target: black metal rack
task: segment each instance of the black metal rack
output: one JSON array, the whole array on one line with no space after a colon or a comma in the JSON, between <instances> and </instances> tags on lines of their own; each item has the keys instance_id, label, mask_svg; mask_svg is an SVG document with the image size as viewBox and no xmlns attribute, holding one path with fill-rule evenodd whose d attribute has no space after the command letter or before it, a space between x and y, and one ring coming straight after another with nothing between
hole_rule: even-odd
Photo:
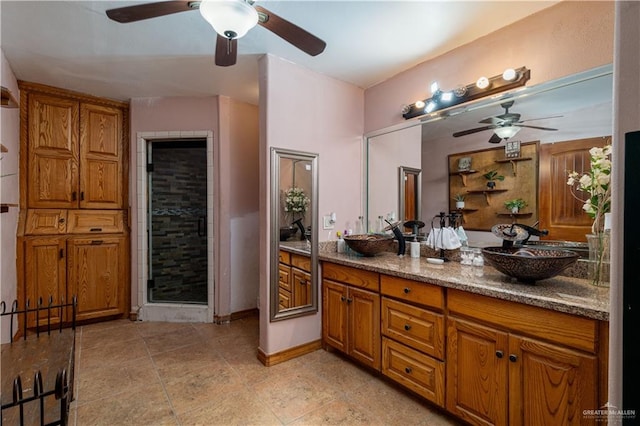
<instances>
[{"instance_id":1,"label":"black metal rack","mask_svg":"<svg viewBox=\"0 0 640 426\"><path fill-rule=\"evenodd\" d=\"M13 302L9 311L5 302L0 302L0 317L9 317L11 342L2 345L2 398L0 424L38 424L47 426L64 425L68 424L68 409L73 396L73 372L75 345L75 327L77 300L74 296L67 304L63 300L56 305L51 297L45 305L41 297L36 307L31 307L28 300L23 309L19 309L17 300ZM70 309L70 327L63 328L63 321L52 328L52 314L57 314L61 320ZM14 324L22 331L22 336L14 340ZM30 318L35 317L36 327L30 331L28 327ZM46 319L46 326L39 326L39 321ZM33 372L33 376L23 374L24 370ZM59 406L59 415L55 412Z\"/></svg>"}]
</instances>

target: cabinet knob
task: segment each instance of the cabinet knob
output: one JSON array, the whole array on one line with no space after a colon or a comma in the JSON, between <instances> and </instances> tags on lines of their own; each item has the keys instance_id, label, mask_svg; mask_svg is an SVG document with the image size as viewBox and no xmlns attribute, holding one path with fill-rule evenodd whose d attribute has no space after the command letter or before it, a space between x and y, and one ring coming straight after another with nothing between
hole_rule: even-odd
<instances>
[{"instance_id":1,"label":"cabinet knob","mask_svg":"<svg viewBox=\"0 0 640 426\"><path fill-rule=\"evenodd\" d=\"M341 296L341 300L342 302L346 301L346 298L343 296Z\"/></svg>"},{"instance_id":2,"label":"cabinet knob","mask_svg":"<svg viewBox=\"0 0 640 426\"><path fill-rule=\"evenodd\" d=\"M63 218L59 218L59 223L61 223L61 224L65 222L65 219Z\"/></svg>"},{"instance_id":3,"label":"cabinet knob","mask_svg":"<svg viewBox=\"0 0 640 426\"><path fill-rule=\"evenodd\" d=\"M352 298L348 298L346 299L347 303L350 303L354 300Z\"/></svg>"},{"instance_id":4,"label":"cabinet knob","mask_svg":"<svg viewBox=\"0 0 640 426\"><path fill-rule=\"evenodd\" d=\"M411 325L407 324L405 324L404 327L405 330L408 331L411 329Z\"/></svg>"},{"instance_id":5,"label":"cabinet knob","mask_svg":"<svg viewBox=\"0 0 640 426\"><path fill-rule=\"evenodd\" d=\"M403 291L404 291L405 295L406 294L410 293L411 289L406 287L405 287Z\"/></svg>"},{"instance_id":6,"label":"cabinet knob","mask_svg":"<svg viewBox=\"0 0 640 426\"><path fill-rule=\"evenodd\" d=\"M409 367L406 367L405 369L405 373L410 374L412 371L413 370Z\"/></svg>"},{"instance_id":7,"label":"cabinet knob","mask_svg":"<svg viewBox=\"0 0 640 426\"><path fill-rule=\"evenodd\" d=\"M503 354L504 356L503 352L498 350L497 352L496 350L496 357L500 359L503 358Z\"/></svg>"},{"instance_id":8,"label":"cabinet knob","mask_svg":"<svg viewBox=\"0 0 640 426\"><path fill-rule=\"evenodd\" d=\"M517 356L514 354L510 354L509 356L509 360L512 362L516 362L517 360Z\"/></svg>"}]
</instances>

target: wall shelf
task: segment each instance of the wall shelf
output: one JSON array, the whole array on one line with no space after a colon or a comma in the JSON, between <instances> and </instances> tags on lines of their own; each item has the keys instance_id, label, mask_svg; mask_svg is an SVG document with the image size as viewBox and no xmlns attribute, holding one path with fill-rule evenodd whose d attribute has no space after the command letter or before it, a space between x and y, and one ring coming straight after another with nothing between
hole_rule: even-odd
<instances>
[{"instance_id":1,"label":"wall shelf","mask_svg":"<svg viewBox=\"0 0 640 426\"><path fill-rule=\"evenodd\" d=\"M491 205L490 198L490 194L495 193L500 193L508 191L507 189L487 189L485 190L472 190L466 191L470 194L484 194L487 205Z\"/></svg>"},{"instance_id":2,"label":"wall shelf","mask_svg":"<svg viewBox=\"0 0 640 426\"><path fill-rule=\"evenodd\" d=\"M525 212L521 212L519 213L497 213L497 216L508 216L513 218L520 217L530 217L534 214L532 212L524 213Z\"/></svg>"},{"instance_id":3,"label":"wall shelf","mask_svg":"<svg viewBox=\"0 0 640 426\"><path fill-rule=\"evenodd\" d=\"M462 170L451 172L450 175L451 176L457 175L461 177L462 184L465 188L467 185L467 177L468 175L478 173L478 171L476 170L471 169L467 170Z\"/></svg>"},{"instance_id":4,"label":"wall shelf","mask_svg":"<svg viewBox=\"0 0 640 426\"><path fill-rule=\"evenodd\" d=\"M529 161L534 159L531 157L515 157L513 158L508 158L495 160L496 163L511 163L513 176L517 176L517 163L521 161Z\"/></svg>"},{"instance_id":5,"label":"wall shelf","mask_svg":"<svg viewBox=\"0 0 640 426\"><path fill-rule=\"evenodd\" d=\"M3 86L1 86L1 106L4 108L17 108L18 106L17 100L15 98L9 89Z\"/></svg>"}]
</instances>

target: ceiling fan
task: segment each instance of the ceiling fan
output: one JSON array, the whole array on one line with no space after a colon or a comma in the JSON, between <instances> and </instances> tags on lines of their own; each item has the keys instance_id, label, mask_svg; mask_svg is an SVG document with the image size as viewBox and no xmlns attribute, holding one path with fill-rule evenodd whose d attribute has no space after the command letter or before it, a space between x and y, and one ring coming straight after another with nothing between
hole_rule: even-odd
<instances>
[{"instance_id":1,"label":"ceiling fan","mask_svg":"<svg viewBox=\"0 0 640 426\"><path fill-rule=\"evenodd\" d=\"M116 22L127 23L188 11L199 9L202 15L214 29L217 33L215 60L217 66L230 66L236 64L237 54L237 39L243 36L257 24L269 30L304 52L314 57L323 52L326 46L325 42L303 29L260 6L254 5L254 0L203 0L199 1L177 0L156 2L110 9L106 11L107 16Z\"/></svg>"},{"instance_id":2,"label":"ceiling fan","mask_svg":"<svg viewBox=\"0 0 640 426\"><path fill-rule=\"evenodd\" d=\"M555 131L559 129L521 124L529 121L562 117L557 116L524 120L520 120L521 114L509 112L509 108L513 107L514 101L512 100L501 104L501 107L505 109L505 113L500 115L489 117L478 122L489 125L453 133L452 137L458 137L476 133L481 131L493 129L494 131L488 142L491 143L498 143L505 139L515 136L523 127L549 131Z\"/></svg>"}]
</instances>

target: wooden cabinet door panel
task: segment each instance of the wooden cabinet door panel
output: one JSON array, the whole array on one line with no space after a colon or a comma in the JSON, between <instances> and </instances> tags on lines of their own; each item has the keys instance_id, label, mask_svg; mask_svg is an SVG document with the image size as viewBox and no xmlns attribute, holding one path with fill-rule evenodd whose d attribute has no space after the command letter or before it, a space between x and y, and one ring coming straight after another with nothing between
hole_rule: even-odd
<instances>
[{"instance_id":1,"label":"wooden cabinet door panel","mask_svg":"<svg viewBox=\"0 0 640 426\"><path fill-rule=\"evenodd\" d=\"M323 324L323 339L325 343L330 345L347 354L347 302L347 286L328 280L323 280L323 314L322 318Z\"/></svg>"},{"instance_id":2,"label":"wooden cabinet door panel","mask_svg":"<svg viewBox=\"0 0 640 426\"><path fill-rule=\"evenodd\" d=\"M597 408L597 360L595 356L583 354L557 346L543 343L530 339L511 336L509 354L511 360L509 382L510 425L571 425L594 424L596 419L585 418L582 411Z\"/></svg>"},{"instance_id":3,"label":"wooden cabinet door panel","mask_svg":"<svg viewBox=\"0 0 640 426\"><path fill-rule=\"evenodd\" d=\"M312 303L311 275L308 272L292 267L291 270L291 280L294 303L294 307L307 306Z\"/></svg>"},{"instance_id":4,"label":"wooden cabinet door panel","mask_svg":"<svg viewBox=\"0 0 640 426\"><path fill-rule=\"evenodd\" d=\"M77 319L82 320L121 314L123 310L124 291L125 287L123 270L124 266L124 237L106 237L104 238L74 238L69 240L69 257L68 261L69 275L69 287L70 293L76 295L78 301L77 314Z\"/></svg>"},{"instance_id":5,"label":"wooden cabinet door panel","mask_svg":"<svg viewBox=\"0 0 640 426\"><path fill-rule=\"evenodd\" d=\"M80 208L113 209L122 208L123 157L122 146L122 111L118 108L88 104L83 103L80 108Z\"/></svg>"},{"instance_id":6,"label":"wooden cabinet door panel","mask_svg":"<svg viewBox=\"0 0 640 426\"><path fill-rule=\"evenodd\" d=\"M67 303L66 280L66 246L64 238L48 237L25 239L25 277L27 282L25 300L29 302L31 308L36 307L41 297L46 306L51 296L53 304L59 304L63 300ZM51 324L58 324L61 320L57 310L51 310ZM28 316L28 327L32 327L36 324L35 313ZM39 325L47 325L46 312L40 316Z\"/></svg>"},{"instance_id":7,"label":"wooden cabinet door panel","mask_svg":"<svg viewBox=\"0 0 640 426\"><path fill-rule=\"evenodd\" d=\"M446 406L448 410L471 424L482 425L507 425L508 404L508 385L507 380L509 363L507 355L508 345L508 335L498 330L449 316L448 321Z\"/></svg>"},{"instance_id":8,"label":"wooden cabinet door panel","mask_svg":"<svg viewBox=\"0 0 640 426\"><path fill-rule=\"evenodd\" d=\"M356 288L349 288L349 295L347 300L349 308L349 330L348 341L349 349L348 354L363 363L376 369L380 370L380 296L374 293Z\"/></svg>"},{"instance_id":9,"label":"wooden cabinet door panel","mask_svg":"<svg viewBox=\"0 0 640 426\"><path fill-rule=\"evenodd\" d=\"M590 171L590 160L589 149L595 146L604 146L610 142L610 138L592 138L558 143L541 145L540 156L539 181L540 181L539 192L540 209L539 214L539 228L548 230L549 234L546 239L555 240L586 241L585 235L591 232L591 225L593 221L582 209L583 203L575 198L567 184L568 173L572 171L581 173ZM578 192L577 196L584 200L587 196Z\"/></svg>"},{"instance_id":10,"label":"wooden cabinet door panel","mask_svg":"<svg viewBox=\"0 0 640 426\"><path fill-rule=\"evenodd\" d=\"M28 159L27 182L28 203L30 208L73 208L77 206L78 184L78 103L67 99L61 99L39 94L30 94L29 99L28 124Z\"/></svg>"}]
</instances>

